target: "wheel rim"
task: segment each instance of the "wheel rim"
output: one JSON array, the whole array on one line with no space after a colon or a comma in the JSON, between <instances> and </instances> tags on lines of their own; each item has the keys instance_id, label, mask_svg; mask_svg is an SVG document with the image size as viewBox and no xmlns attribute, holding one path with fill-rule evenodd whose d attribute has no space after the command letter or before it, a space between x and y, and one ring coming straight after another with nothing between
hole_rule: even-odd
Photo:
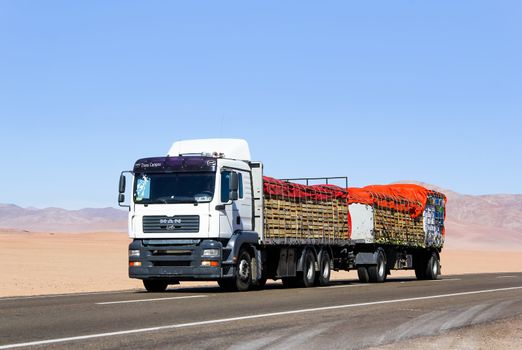
<instances>
[{"instance_id":1,"label":"wheel rim","mask_svg":"<svg viewBox=\"0 0 522 350\"><path fill-rule=\"evenodd\" d=\"M436 260L434 258L434 260L432 264L432 268L433 276L437 276L438 272L438 264Z\"/></svg>"},{"instance_id":2,"label":"wheel rim","mask_svg":"<svg viewBox=\"0 0 522 350\"><path fill-rule=\"evenodd\" d=\"M306 276L309 281L313 279L314 275L314 269L313 264L309 259L307 268L307 272Z\"/></svg>"},{"instance_id":3,"label":"wheel rim","mask_svg":"<svg viewBox=\"0 0 522 350\"><path fill-rule=\"evenodd\" d=\"M383 276L384 275L385 265L383 261L381 260L378 268L378 272L379 276Z\"/></svg>"},{"instance_id":4,"label":"wheel rim","mask_svg":"<svg viewBox=\"0 0 522 350\"><path fill-rule=\"evenodd\" d=\"M239 267L239 277L243 280L248 280L249 276L249 262L244 259L243 258L240 262Z\"/></svg>"},{"instance_id":5,"label":"wheel rim","mask_svg":"<svg viewBox=\"0 0 522 350\"><path fill-rule=\"evenodd\" d=\"M323 266L322 275L324 279L327 279L329 277L330 271L330 267L329 262L327 258L325 258L324 264Z\"/></svg>"}]
</instances>

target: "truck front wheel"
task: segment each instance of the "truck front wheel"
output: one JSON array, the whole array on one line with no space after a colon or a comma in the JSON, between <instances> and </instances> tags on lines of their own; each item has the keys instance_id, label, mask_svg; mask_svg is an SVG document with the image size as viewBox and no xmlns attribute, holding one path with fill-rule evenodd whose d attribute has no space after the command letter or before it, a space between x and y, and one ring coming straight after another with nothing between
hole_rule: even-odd
<instances>
[{"instance_id":1,"label":"truck front wheel","mask_svg":"<svg viewBox=\"0 0 522 350\"><path fill-rule=\"evenodd\" d=\"M245 249L241 249L241 250L238 256L237 268L236 279L236 286L238 291L248 291L252 284L252 258L249 252Z\"/></svg>"},{"instance_id":2,"label":"truck front wheel","mask_svg":"<svg viewBox=\"0 0 522 350\"><path fill-rule=\"evenodd\" d=\"M152 292L156 293L163 292L167 289L168 283L164 281L158 280L143 280L143 284L145 288L148 292Z\"/></svg>"}]
</instances>

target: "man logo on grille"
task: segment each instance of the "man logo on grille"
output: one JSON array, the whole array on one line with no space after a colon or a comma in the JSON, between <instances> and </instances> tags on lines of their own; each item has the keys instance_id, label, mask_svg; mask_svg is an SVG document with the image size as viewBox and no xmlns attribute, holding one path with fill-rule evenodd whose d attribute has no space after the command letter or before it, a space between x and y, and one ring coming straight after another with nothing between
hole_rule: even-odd
<instances>
[{"instance_id":1,"label":"man logo on grille","mask_svg":"<svg viewBox=\"0 0 522 350\"><path fill-rule=\"evenodd\" d=\"M181 224L182 222L182 220L180 219L160 219L160 224L171 224L169 225L176 224Z\"/></svg>"}]
</instances>

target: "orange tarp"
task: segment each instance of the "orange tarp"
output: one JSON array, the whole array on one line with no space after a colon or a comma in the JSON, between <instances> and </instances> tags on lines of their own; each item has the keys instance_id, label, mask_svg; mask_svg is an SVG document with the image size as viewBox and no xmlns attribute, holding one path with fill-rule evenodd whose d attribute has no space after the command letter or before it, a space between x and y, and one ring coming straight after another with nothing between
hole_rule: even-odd
<instances>
[{"instance_id":1,"label":"orange tarp","mask_svg":"<svg viewBox=\"0 0 522 350\"><path fill-rule=\"evenodd\" d=\"M393 184L391 185L372 185L361 188L348 187L349 197L349 203L360 203L370 205L376 205L409 213L413 217L421 216L427 204L428 195L431 194L441 198L446 202L446 198L444 194L430 190L418 185L412 184Z\"/></svg>"}]
</instances>

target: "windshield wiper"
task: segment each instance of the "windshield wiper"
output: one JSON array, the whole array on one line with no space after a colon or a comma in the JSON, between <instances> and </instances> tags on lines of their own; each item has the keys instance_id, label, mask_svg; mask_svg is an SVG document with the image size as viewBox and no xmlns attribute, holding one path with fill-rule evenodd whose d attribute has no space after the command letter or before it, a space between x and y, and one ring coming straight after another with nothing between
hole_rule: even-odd
<instances>
[{"instance_id":1,"label":"windshield wiper","mask_svg":"<svg viewBox=\"0 0 522 350\"><path fill-rule=\"evenodd\" d=\"M192 197L182 197L166 196L162 196L164 197L159 197L151 200L151 202L159 201L166 204L177 203L199 203Z\"/></svg>"}]
</instances>

